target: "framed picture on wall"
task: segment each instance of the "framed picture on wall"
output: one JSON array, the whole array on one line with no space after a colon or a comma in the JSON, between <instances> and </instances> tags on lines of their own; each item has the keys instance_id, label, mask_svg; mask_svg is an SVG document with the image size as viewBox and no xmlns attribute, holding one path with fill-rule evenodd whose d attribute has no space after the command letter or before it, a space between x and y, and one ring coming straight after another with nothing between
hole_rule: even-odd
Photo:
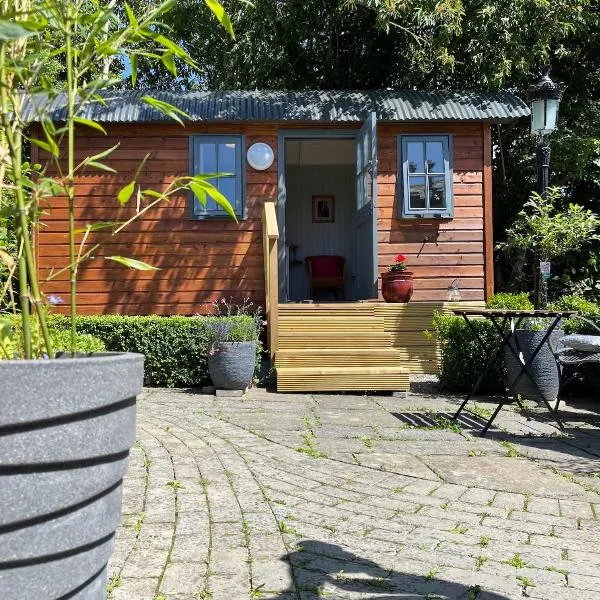
<instances>
[{"instance_id":1,"label":"framed picture on wall","mask_svg":"<svg viewBox=\"0 0 600 600\"><path fill-rule=\"evenodd\" d=\"M312 195L312 223L333 223L335 220L335 197L332 195Z\"/></svg>"}]
</instances>

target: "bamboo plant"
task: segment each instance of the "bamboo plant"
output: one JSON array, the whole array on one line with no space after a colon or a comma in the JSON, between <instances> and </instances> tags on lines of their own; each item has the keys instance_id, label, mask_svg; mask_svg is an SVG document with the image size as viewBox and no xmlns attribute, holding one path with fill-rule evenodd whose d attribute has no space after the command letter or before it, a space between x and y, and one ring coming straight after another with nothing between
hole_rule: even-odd
<instances>
[{"instance_id":1,"label":"bamboo plant","mask_svg":"<svg viewBox=\"0 0 600 600\"><path fill-rule=\"evenodd\" d=\"M236 219L228 200L209 182L220 174L182 176L160 191L144 188L140 181L145 161L140 164L136 174L116 195L115 202L122 206L134 205L131 217L121 222L90 223L78 229L75 217L76 177L94 171L115 172L106 162L117 148L118 144L81 160L76 159L76 130L90 128L106 134L102 124L85 116L87 108L94 103L111 104L109 91L123 82L118 72L128 66L132 86L136 83L138 58L142 56L158 63L175 75L179 60L191 67L196 66L181 46L167 36L160 19L176 4L176 0L165 0L142 15L136 15L127 3L96 0L0 0L0 205L14 224L16 242L10 246L0 241L0 259L8 276L0 288L0 358L38 358L40 354L54 357L47 317L48 303L40 285L68 271L70 281L71 353L76 351L77 277L80 265L93 258L98 248L155 206L189 189L203 205L208 195ZM43 211L57 195L66 197L68 206L68 264L39 282L34 245ZM144 102L182 125L187 114L170 104L145 95ZM127 256L107 256L103 258L140 270L150 270L156 267ZM217 0L204 1L231 36L233 32L227 15ZM36 145L45 156L44 166L25 160L25 149ZM22 340L13 340L11 335L15 315L20 316ZM52 119L58 105L63 111L60 121ZM34 342L38 330L42 343Z\"/></svg>"}]
</instances>

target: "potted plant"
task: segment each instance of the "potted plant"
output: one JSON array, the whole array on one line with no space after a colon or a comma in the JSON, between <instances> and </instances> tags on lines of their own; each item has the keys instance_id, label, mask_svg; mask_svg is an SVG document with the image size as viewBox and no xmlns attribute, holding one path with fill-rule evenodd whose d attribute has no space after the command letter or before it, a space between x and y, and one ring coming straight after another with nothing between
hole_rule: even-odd
<instances>
[{"instance_id":1,"label":"potted plant","mask_svg":"<svg viewBox=\"0 0 600 600\"><path fill-rule=\"evenodd\" d=\"M245 390L252 382L260 350L260 335L263 323L260 307L252 313L252 303L247 299L240 305L223 299L215 304L216 316L211 324L210 331L210 347L208 359L208 371L213 384L217 389L236 390Z\"/></svg>"},{"instance_id":2,"label":"potted plant","mask_svg":"<svg viewBox=\"0 0 600 600\"><path fill-rule=\"evenodd\" d=\"M84 109L92 102L105 102L100 94L121 81L112 62L128 55L132 81L136 80L138 55L159 60L173 72L176 58L194 66L183 50L165 36L159 19L175 2L168 0L137 18L126 3L102 3L83 0L0 0L0 179L3 213L15 227L14 244L0 246L0 260L4 265L4 279L0 288L0 465L2 475L0 525L3 529L0 547L0 587L4 597L26 600L73 597L100 600L106 597L106 568L120 514L122 479L127 467L129 449L135 442L135 399L142 389L143 355L99 353L80 357L75 326L78 266L92 258L103 240L86 243L99 232L110 239L154 205L191 188L201 201L208 195L225 205L223 197L203 177L181 178L161 192L141 189L135 178L118 192L116 200L123 206L136 197L135 216L122 223L92 223L77 231L75 224L75 179L84 170L114 170L102 161L116 149L111 148L82 160L75 152L75 127L90 127L103 132L103 126L87 117ZM50 197L65 196L69 215L69 263L57 273L69 272L71 325L68 353L57 361L48 317L47 304L38 276L33 237ZM45 151L51 170L25 161L24 148L30 143ZM135 269L153 269L150 265L120 255L107 258ZM147 98L148 104L180 120L178 108ZM52 122L52 111L58 107L64 110L60 123ZM217 1L208 3L225 20ZM37 120L39 135L29 125Z\"/></svg>"},{"instance_id":3,"label":"potted plant","mask_svg":"<svg viewBox=\"0 0 600 600\"><path fill-rule=\"evenodd\" d=\"M402 303L408 303L413 294L413 272L407 270L406 259L406 255L400 254L396 256L395 263L388 266L387 272L382 273L382 295L387 302Z\"/></svg>"},{"instance_id":4,"label":"potted plant","mask_svg":"<svg viewBox=\"0 0 600 600\"><path fill-rule=\"evenodd\" d=\"M540 273L540 262L546 262L577 250L594 239L598 239L595 231L600 222L596 214L577 205L569 203L565 209L560 209L558 205L563 196L561 189L556 187L549 187L544 195L534 192L518 215L512 227L507 230L507 240L498 246L508 252L515 249L528 253L532 257L535 287L534 304L536 309L545 308L545 278L538 284ZM561 330L555 329L534 359L529 369L529 373L548 401L556 399L559 388L559 373L554 354L557 342L564 334ZM515 331L512 347L517 354L521 353L524 361L528 361L546 334L547 330L546 320L537 318L525 320L523 327ZM534 401L540 400L539 393L529 377L522 375L514 390L515 394L519 393ZM505 353L509 386L513 383L520 368L514 353L507 348Z\"/></svg>"}]
</instances>

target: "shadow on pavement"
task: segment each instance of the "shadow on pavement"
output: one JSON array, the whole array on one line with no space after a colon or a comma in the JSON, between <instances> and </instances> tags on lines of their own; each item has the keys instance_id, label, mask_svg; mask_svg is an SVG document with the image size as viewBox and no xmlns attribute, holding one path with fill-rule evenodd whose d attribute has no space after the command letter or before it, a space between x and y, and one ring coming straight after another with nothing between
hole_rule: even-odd
<instances>
[{"instance_id":1,"label":"shadow on pavement","mask_svg":"<svg viewBox=\"0 0 600 600\"><path fill-rule=\"evenodd\" d=\"M434 569L427 575L417 575L392 569L387 569L368 559L362 558L337 545L316 540L301 540L297 549L281 558L291 565L296 591L301 592L303 599L325 597L335 599L346 597L346 593L352 594L353 599L358 594L364 594L364 599L391 600L436 598L458 600L509 600L510 597L486 590L484 584L470 583L461 584L438 577L438 572ZM287 599L294 590L287 590L280 595L268 596L274 600L278 598ZM477 574L473 573L473 582L478 579Z\"/></svg>"}]
</instances>

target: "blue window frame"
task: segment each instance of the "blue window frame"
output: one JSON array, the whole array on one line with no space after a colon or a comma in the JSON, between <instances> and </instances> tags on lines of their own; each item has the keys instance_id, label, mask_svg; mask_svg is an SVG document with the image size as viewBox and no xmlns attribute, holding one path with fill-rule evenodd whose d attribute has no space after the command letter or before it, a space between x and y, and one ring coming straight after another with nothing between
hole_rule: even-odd
<instances>
[{"instance_id":1,"label":"blue window frame","mask_svg":"<svg viewBox=\"0 0 600 600\"><path fill-rule=\"evenodd\" d=\"M242 159L243 135L196 135L190 137L190 170L192 175L216 173L226 174L209 180L230 202L238 218L244 218L244 204ZM208 196L205 208L192 193L191 196L191 212L192 218L200 219L209 218L229 218L225 210Z\"/></svg>"},{"instance_id":2,"label":"blue window frame","mask_svg":"<svg viewBox=\"0 0 600 600\"><path fill-rule=\"evenodd\" d=\"M399 205L402 217L449 218L453 215L452 182L451 135L406 135L398 137L398 153Z\"/></svg>"}]
</instances>

